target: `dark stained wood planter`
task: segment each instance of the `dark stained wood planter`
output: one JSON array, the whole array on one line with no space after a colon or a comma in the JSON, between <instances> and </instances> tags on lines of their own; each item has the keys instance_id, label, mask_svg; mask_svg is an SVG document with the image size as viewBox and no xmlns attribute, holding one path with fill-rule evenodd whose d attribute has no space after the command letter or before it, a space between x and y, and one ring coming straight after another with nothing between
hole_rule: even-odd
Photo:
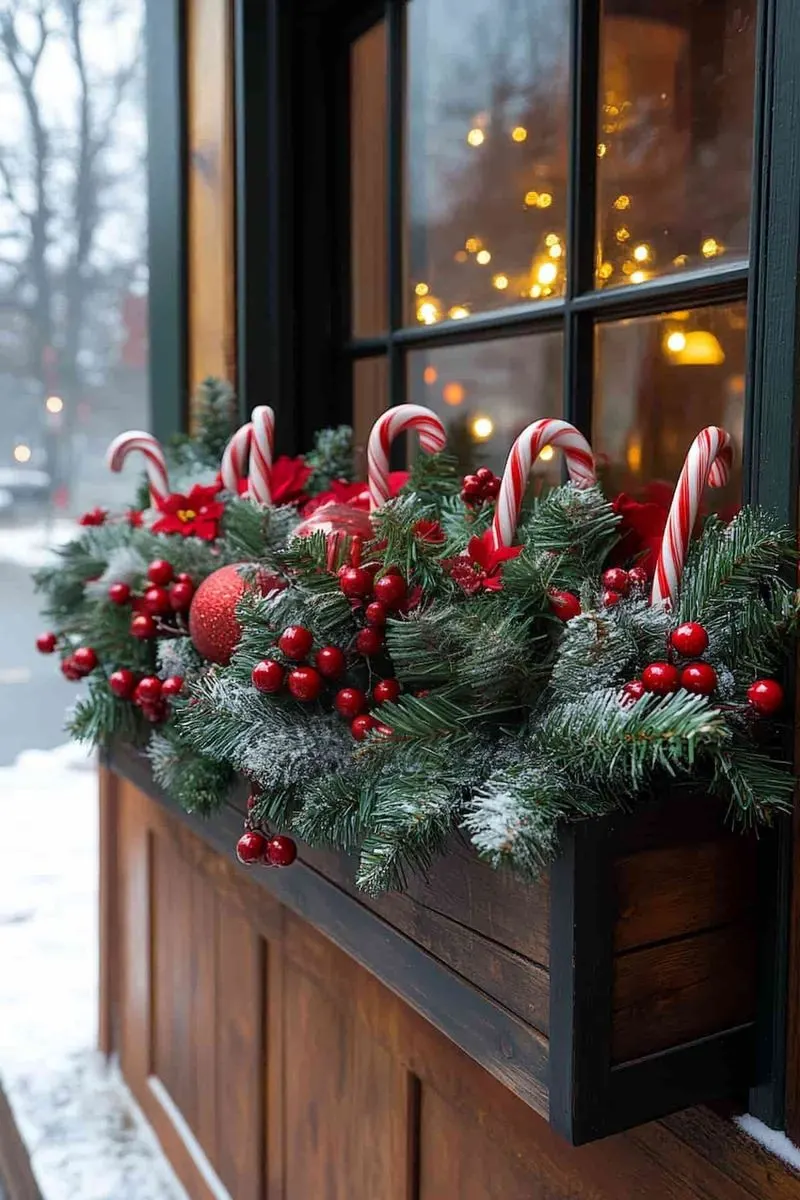
<instances>
[{"instance_id":1,"label":"dark stained wood planter","mask_svg":"<svg viewBox=\"0 0 800 1200\"><path fill-rule=\"evenodd\" d=\"M694 797L654 804L634 815L579 824L564 835L564 853L546 881L530 886L507 872L494 872L458 841L426 878L413 878L407 893L368 899L352 885L353 867L344 857L301 847L300 860L291 870L249 869L248 878L318 929L397 994L572 1142L584 1143L703 1101L740 1094L754 1082L756 853L754 839L726 831L718 805ZM180 813L180 817L229 860L241 829L244 793L209 822ZM155 788L146 762L124 747L113 754L112 769L177 814L179 810Z\"/></svg>"}]
</instances>

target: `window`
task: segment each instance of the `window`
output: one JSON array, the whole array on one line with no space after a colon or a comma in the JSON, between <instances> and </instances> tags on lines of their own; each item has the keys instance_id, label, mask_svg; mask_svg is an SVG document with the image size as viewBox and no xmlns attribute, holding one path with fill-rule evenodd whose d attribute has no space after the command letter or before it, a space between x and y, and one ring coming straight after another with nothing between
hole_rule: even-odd
<instances>
[{"instance_id":1,"label":"window","mask_svg":"<svg viewBox=\"0 0 800 1200\"><path fill-rule=\"evenodd\" d=\"M359 441L381 408L409 400L435 408L448 426L450 445L466 468L479 460L499 471L516 433L538 416L563 414L590 434L609 488L634 492L671 490L692 437L704 423L723 423L742 447L746 366L746 305L754 106L756 0L610 0L583 7L580 30L570 24L570 6L559 0L472 0L455 11L450 0L412 0L387 4L382 15L349 41L349 292L342 352L353 391L354 417ZM738 503L742 473L712 502L722 510ZM536 466L543 478L558 478L559 464L551 460Z\"/></svg>"}]
</instances>

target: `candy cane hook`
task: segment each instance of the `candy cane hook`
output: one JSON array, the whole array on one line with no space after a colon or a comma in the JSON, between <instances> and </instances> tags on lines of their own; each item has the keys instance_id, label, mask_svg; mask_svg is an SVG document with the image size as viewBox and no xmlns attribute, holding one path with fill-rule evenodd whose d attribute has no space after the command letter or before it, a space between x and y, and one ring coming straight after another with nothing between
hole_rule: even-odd
<instances>
[{"instance_id":1,"label":"candy cane hook","mask_svg":"<svg viewBox=\"0 0 800 1200\"><path fill-rule=\"evenodd\" d=\"M577 487L586 488L596 483L594 457L589 443L575 427L564 420L545 418L531 423L516 439L507 459L498 495L492 531L495 548L509 547L513 541L532 466L546 445L563 449L570 479Z\"/></svg>"},{"instance_id":2,"label":"candy cane hook","mask_svg":"<svg viewBox=\"0 0 800 1200\"><path fill-rule=\"evenodd\" d=\"M687 454L672 500L657 562L651 597L651 603L671 607L677 595L683 568L705 485L721 488L727 482L732 464L733 447L730 435L722 428L711 426L702 430L694 440Z\"/></svg>"},{"instance_id":3,"label":"candy cane hook","mask_svg":"<svg viewBox=\"0 0 800 1200\"><path fill-rule=\"evenodd\" d=\"M441 452L446 443L446 434L443 424L436 414L426 407L414 404L402 404L388 410L381 415L372 427L367 446L367 469L371 512L380 507L390 499L389 472L389 455L391 443L396 436L408 429L413 429L418 432L421 449L427 453Z\"/></svg>"},{"instance_id":4,"label":"candy cane hook","mask_svg":"<svg viewBox=\"0 0 800 1200\"><path fill-rule=\"evenodd\" d=\"M238 495L240 480L248 478L247 496L258 503L271 504L271 479L273 456L275 421L274 411L269 406L257 406L253 411L251 421L243 425L232 435L223 453L220 472L224 488Z\"/></svg>"},{"instance_id":5,"label":"candy cane hook","mask_svg":"<svg viewBox=\"0 0 800 1200\"><path fill-rule=\"evenodd\" d=\"M145 456L148 482L152 507L157 507L166 500L170 492L166 459L163 448L156 438L143 431L131 430L117 436L110 444L106 453L106 464L112 472L120 472L128 455L136 450Z\"/></svg>"},{"instance_id":6,"label":"candy cane hook","mask_svg":"<svg viewBox=\"0 0 800 1200\"><path fill-rule=\"evenodd\" d=\"M246 423L236 430L227 443L223 452L220 471L223 487L237 496L239 481L246 477L246 465L248 461L252 436L252 423Z\"/></svg>"}]
</instances>

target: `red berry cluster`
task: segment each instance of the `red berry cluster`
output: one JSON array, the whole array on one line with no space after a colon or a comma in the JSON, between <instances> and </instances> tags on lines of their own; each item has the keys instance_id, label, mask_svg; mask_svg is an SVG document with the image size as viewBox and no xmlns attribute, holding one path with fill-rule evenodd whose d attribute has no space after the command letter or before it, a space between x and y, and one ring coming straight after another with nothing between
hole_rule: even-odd
<instances>
[{"instance_id":1,"label":"red berry cluster","mask_svg":"<svg viewBox=\"0 0 800 1200\"><path fill-rule=\"evenodd\" d=\"M76 682L88 676L98 665L98 657L95 650L89 646L83 646L78 648L61 661L61 670L66 679L72 682ZM37 639L38 646L42 639ZM52 635L46 635L49 639ZM47 645L51 645L48 639ZM47 654L52 651L46 650Z\"/></svg>"},{"instance_id":2,"label":"red berry cluster","mask_svg":"<svg viewBox=\"0 0 800 1200\"><path fill-rule=\"evenodd\" d=\"M602 573L601 580L603 587L602 604L606 607L612 607L619 603L622 598L628 595L637 593L644 594L649 582L647 571L640 567L634 567L628 570L613 566Z\"/></svg>"},{"instance_id":3,"label":"red berry cluster","mask_svg":"<svg viewBox=\"0 0 800 1200\"><path fill-rule=\"evenodd\" d=\"M293 839L285 835L276 835L269 837L257 830L251 828L246 830L238 840L236 847L237 856L240 862L247 866L261 863L275 867L283 867L291 865L297 857L297 847Z\"/></svg>"},{"instance_id":4,"label":"red berry cluster","mask_svg":"<svg viewBox=\"0 0 800 1200\"><path fill-rule=\"evenodd\" d=\"M466 475L462 482L461 499L466 505L474 506L496 499L500 489L501 481L489 468L479 467L475 473Z\"/></svg>"},{"instance_id":5,"label":"red berry cluster","mask_svg":"<svg viewBox=\"0 0 800 1200\"><path fill-rule=\"evenodd\" d=\"M623 696L633 702L646 692L658 695L667 695L681 688L694 694L711 695L717 686L717 673L710 664L700 661L690 662L681 668L668 661L656 661L644 668L641 679L632 681L623 687ZM699 658L708 647L708 634L703 626L695 622L686 622L671 632L669 640L671 650L683 658Z\"/></svg>"},{"instance_id":6,"label":"red berry cluster","mask_svg":"<svg viewBox=\"0 0 800 1200\"><path fill-rule=\"evenodd\" d=\"M128 668L120 668L111 673L108 681L110 690L119 699L132 701L142 712L146 719L153 723L160 723L168 716L168 701L181 693L184 681L182 677L175 675L162 679L152 675L139 676Z\"/></svg>"},{"instance_id":7,"label":"red berry cluster","mask_svg":"<svg viewBox=\"0 0 800 1200\"><path fill-rule=\"evenodd\" d=\"M195 591L195 583L188 574L182 573L175 575L173 567L168 561L159 559L150 563L147 570L148 586L142 595L135 595L127 582L118 582L111 584L108 590L108 599L118 606L131 605L134 611L130 627L131 635L142 640L155 638L171 615L184 616L188 613Z\"/></svg>"}]
</instances>

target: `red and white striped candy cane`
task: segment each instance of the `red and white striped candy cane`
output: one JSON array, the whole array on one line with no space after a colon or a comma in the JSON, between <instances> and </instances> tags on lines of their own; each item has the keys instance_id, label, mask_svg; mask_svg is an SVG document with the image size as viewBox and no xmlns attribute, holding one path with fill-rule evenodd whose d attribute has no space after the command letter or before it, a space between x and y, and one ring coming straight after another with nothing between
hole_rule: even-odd
<instances>
[{"instance_id":1,"label":"red and white striped candy cane","mask_svg":"<svg viewBox=\"0 0 800 1200\"><path fill-rule=\"evenodd\" d=\"M389 472L389 456L391 443L396 436L408 429L417 430L421 448L428 453L440 452L446 444L446 434L443 424L435 413L426 407L414 404L403 404L392 408L383 413L374 424L368 440L367 453L367 469L371 512L380 507L390 499Z\"/></svg>"},{"instance_id":2,"label":"red and white striped candy cane","mask_svg":"<svg viewBox=\"0 0 800 1200\"><path fill-rule=\"evenodd\" d=\"M498 494L492 531L495 548L509 547L513 541L532 466L546 445L563 449L570 479L575 485L582 488L591 487L596 481L594 457L589 443L575 427L563 420L544 418L532 423L517 437L508 456Z\"/></svg>"},{"instance_id":3,"label":"red and white striped candy cane","mask_svg":"<svg viewBox=\"0 0 800 1200\"><path fill-rule=\"evenodd\" d=\"M252 436L250 446L248 495L255 503L270 504L272 499L271 492L271 481L275 428L275 413L269 406L263 405L255 407L251 414Z\"/></svg>"},{"instance_id":4,"label":"red and white striped candy cane","mask_svg":"<svg viewBox=\"0 0 800 1200\"><path fill-rule=\"evenodd\" d=\"M247 467L252 437L252 425L248 422L235 431L229 440L223 452L220 473L224 489L237 495L239 482L247 476Z\"/></svg>"},{"instance_id":5,"label":"red and white striped candy cane","mask_svg":"<svg viewBox=\"0 0 800 1200\"><path fill-rule=\"evenodd\" d=\"M697 435L689 450L673 496L657 562L651 597L652 603L671 607L678 593L681 575L705 486L722 487L727 482L732 464L733 447L730 435L721 428L712 426L704 429Z\"/></svg>"},{"instance_id":6,"label":"red and white striped candy cane","mask_svg":"<svg viewBox=\"0 0 800 1200\"><path fill-rule=\"evenodd\" d=\"M156 507L167 498L170 492L166 459L162 446L151 434L136 430L131 430L117 436L110 444L106 453L106 464L112 472L120 472L126 459L131 452L137 451L145 455L147 476L152 506Z\"/></svg>"}]
</instances>

